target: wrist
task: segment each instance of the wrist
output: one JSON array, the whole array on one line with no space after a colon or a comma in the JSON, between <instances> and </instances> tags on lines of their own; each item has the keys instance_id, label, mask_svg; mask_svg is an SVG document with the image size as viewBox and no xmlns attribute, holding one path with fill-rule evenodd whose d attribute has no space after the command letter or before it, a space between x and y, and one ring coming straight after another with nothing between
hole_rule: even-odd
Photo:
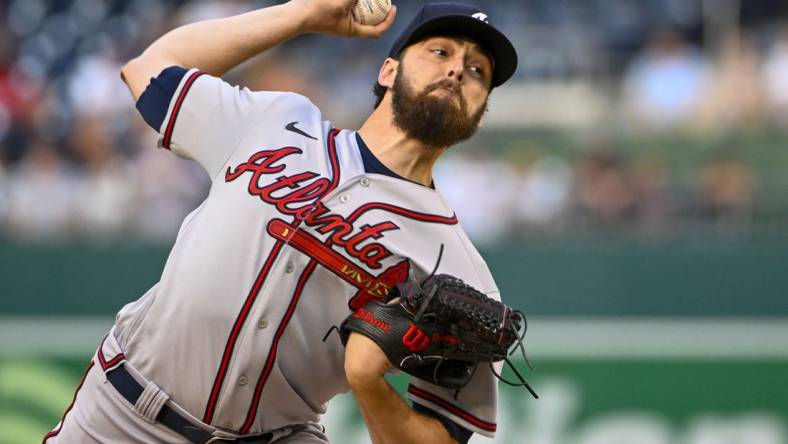
<instances>
[{"instance_id":1,"label":"wrist","mask_svg":"<svg viewBox=\"0 0 788 444\"><path fill-rule=\"evenodd\" d=\"M300 34L307 33L315 33L320 32L319 26L321 20L319 15L315 10L315 2L302 0L293 0L280 6L286 8L287 12L294 20Z\"/></svg>"},{"instance_id":2,"label":"wrist","mask_svg":"<svg viewBox=\"0 0 788 444\"><path fill-rule=\"evenodd\" d=\"M391 364L382 349L370 338L362 334L355 332L351 332L346 345L345 352L344 368L349 384L358 386L374 384L380 381L385 381L384 377L386 372L391 368Z\"/></svg>"},{"instance_id":3,"label":"wrist","mask_svg":"<svg viewBox=\"0 0 788 444\"><path fill-rule=\"evenodd\" d=\"M355 393L373 393L385 388L388 383L386 380L384 375L371 372L346 372L347 381L350 387Z\"/></svg>"},{"instance_id":4,"label":"wrist","mask_svg":"<svg viewBox=\"0 0 788 444\"><path fill-rule=\"evenodd\" d=\"M377 384L385 380L385 372L373 368L360 362L346 360L345 365L345 371L347 380L351 387L358 388Z\"/></svg>"}]
</instances>

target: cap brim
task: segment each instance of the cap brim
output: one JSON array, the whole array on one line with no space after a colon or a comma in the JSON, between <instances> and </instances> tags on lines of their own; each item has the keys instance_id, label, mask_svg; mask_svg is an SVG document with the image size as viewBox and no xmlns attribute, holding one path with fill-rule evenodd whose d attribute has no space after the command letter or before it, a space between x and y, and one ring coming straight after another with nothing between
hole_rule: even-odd
<instances>
[{"instance_id":1,"label":"cap brim","mask_svg":"<svg viewBox=\"0 0 788 444\"><path fill-rule=\"evenodd\" d=\"M468 37L478 42L494 59L495 66L491 86L496 87L506 82L516 71L518 60L517 53L513 45L505 35L492 26L481 20L465 15L444 15L425 22L412 31L408 39L400 45L392 56L399 54L404 48L427 37L437 35L460 35Z\"/></svg>"}]
</instances>

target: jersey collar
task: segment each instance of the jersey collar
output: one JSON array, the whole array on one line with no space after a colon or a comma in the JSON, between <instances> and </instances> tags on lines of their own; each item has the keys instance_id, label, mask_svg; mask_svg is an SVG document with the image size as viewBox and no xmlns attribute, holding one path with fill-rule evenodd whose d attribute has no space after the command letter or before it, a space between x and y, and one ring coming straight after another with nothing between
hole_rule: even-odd
<instances>
[{"instance_id":1,"label":"jersey collar","mask_svg":"<svg viewBox=\"0 0 788 444\"><path fill-rule=\"evenodd\" d=\"M423 186L423 184L413 181L398 174L383 164L371 151L363 140L357 131L355 135L360 154L362 159L365 172L367 173L384 175L398 179L403 180ZM434 189L434 181L429 188Z\"/></svg>"}]
</instances>

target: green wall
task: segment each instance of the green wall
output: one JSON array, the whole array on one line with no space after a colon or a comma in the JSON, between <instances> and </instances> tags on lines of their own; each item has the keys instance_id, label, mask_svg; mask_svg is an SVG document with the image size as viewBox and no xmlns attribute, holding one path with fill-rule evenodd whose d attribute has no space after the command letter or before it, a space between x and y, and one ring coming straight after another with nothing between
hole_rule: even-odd
<instances>
[{"instance_id":1,"label":"green wall","mask_svg":"<svg viewBox=\"0 0 788 444\"><path fill-rule=\"evenodd\" d=\"M556 244L535 244L491 251L486 256L504 297L519 304L533 314L562 316L613 315L636 316L788 316L788 243L758 242L722 242L645 244L613 242L583 242Z\"/></svg>"},{"instance_id":2,"label":"green wall","mask_svg":"<svg viewBox=\"0 0 788 444\"><path fill-rule=\"evenodd\" d=\"M495 444L552 443L577 444L597 443L662 444L784 444L788 422L788 388L784 383L784 376L788 371L788 360L660 360L598 359L594 360L541 360L528 378L542 398L534 400L522 389L502 385L497 440L479 439L475 442ZM0 424L3 428L0 444L36 442L56 424L72 397L88 358L16 358L0 357ZM341 395L330 403L329 414L323 421L333 442L345 444L369 443L363 422L350 395ZM401 392L407 383L401 376L392 380Z\"/></svg>"},{"instance_id":3,"label":"green wall","mask_svg":"<svg viewBox=\"0 0 788 444\"><path fill-rule=\"evenodd\" d=\"M533 315L580 316L788 316L788 242L705 242L648 244L617 241L580 242L550 242L519 244L483 251L506 300ZM0 315L54 315L111 314L128 302L137 298L156 282L168 254L168 247L116 246L23 247L0 243Z\"/></svg>"}]
</instances>

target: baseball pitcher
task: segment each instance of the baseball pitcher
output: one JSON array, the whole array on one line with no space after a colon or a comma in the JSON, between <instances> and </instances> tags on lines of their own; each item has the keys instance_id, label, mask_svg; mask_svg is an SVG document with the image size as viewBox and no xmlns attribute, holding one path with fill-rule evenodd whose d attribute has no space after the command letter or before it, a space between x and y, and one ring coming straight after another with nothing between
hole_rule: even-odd
<instances>
[{"instance_id":1,"label":"baseball pitcher","mask_svg":"<svg viewBox=\"0 0 788 444\"><path fill-rule=\"evenodd\" d=\"M60 423L44 439L44 443L328 443L320 419L331 397L352 389L374 443L467 443L474 432L491 438L496 432L497 376L508 347L521 341L525 326L523 314L502 304L493 278L432 179L432 167L447 148L474 135L493 89L511 78L518 62L514 47L479 8L457 3L427 3L397 39L378 71L375 108L359 130L336 129L307 98L290 92L253 91L229 85L220 77L236 65L305 32L352 37L378 37L395 23L396 6L376 25L362 24L353 17L354 0L296 0L241 15L189 24L165 34L122 68L122 75L144 120L160 134L159 147L197 162L212 178L206 201L185 218L157 285L118 312L115 324L102 341ZM409 406L383 378L393 368L410 373Z\"/></svg>"}]
</instances>

